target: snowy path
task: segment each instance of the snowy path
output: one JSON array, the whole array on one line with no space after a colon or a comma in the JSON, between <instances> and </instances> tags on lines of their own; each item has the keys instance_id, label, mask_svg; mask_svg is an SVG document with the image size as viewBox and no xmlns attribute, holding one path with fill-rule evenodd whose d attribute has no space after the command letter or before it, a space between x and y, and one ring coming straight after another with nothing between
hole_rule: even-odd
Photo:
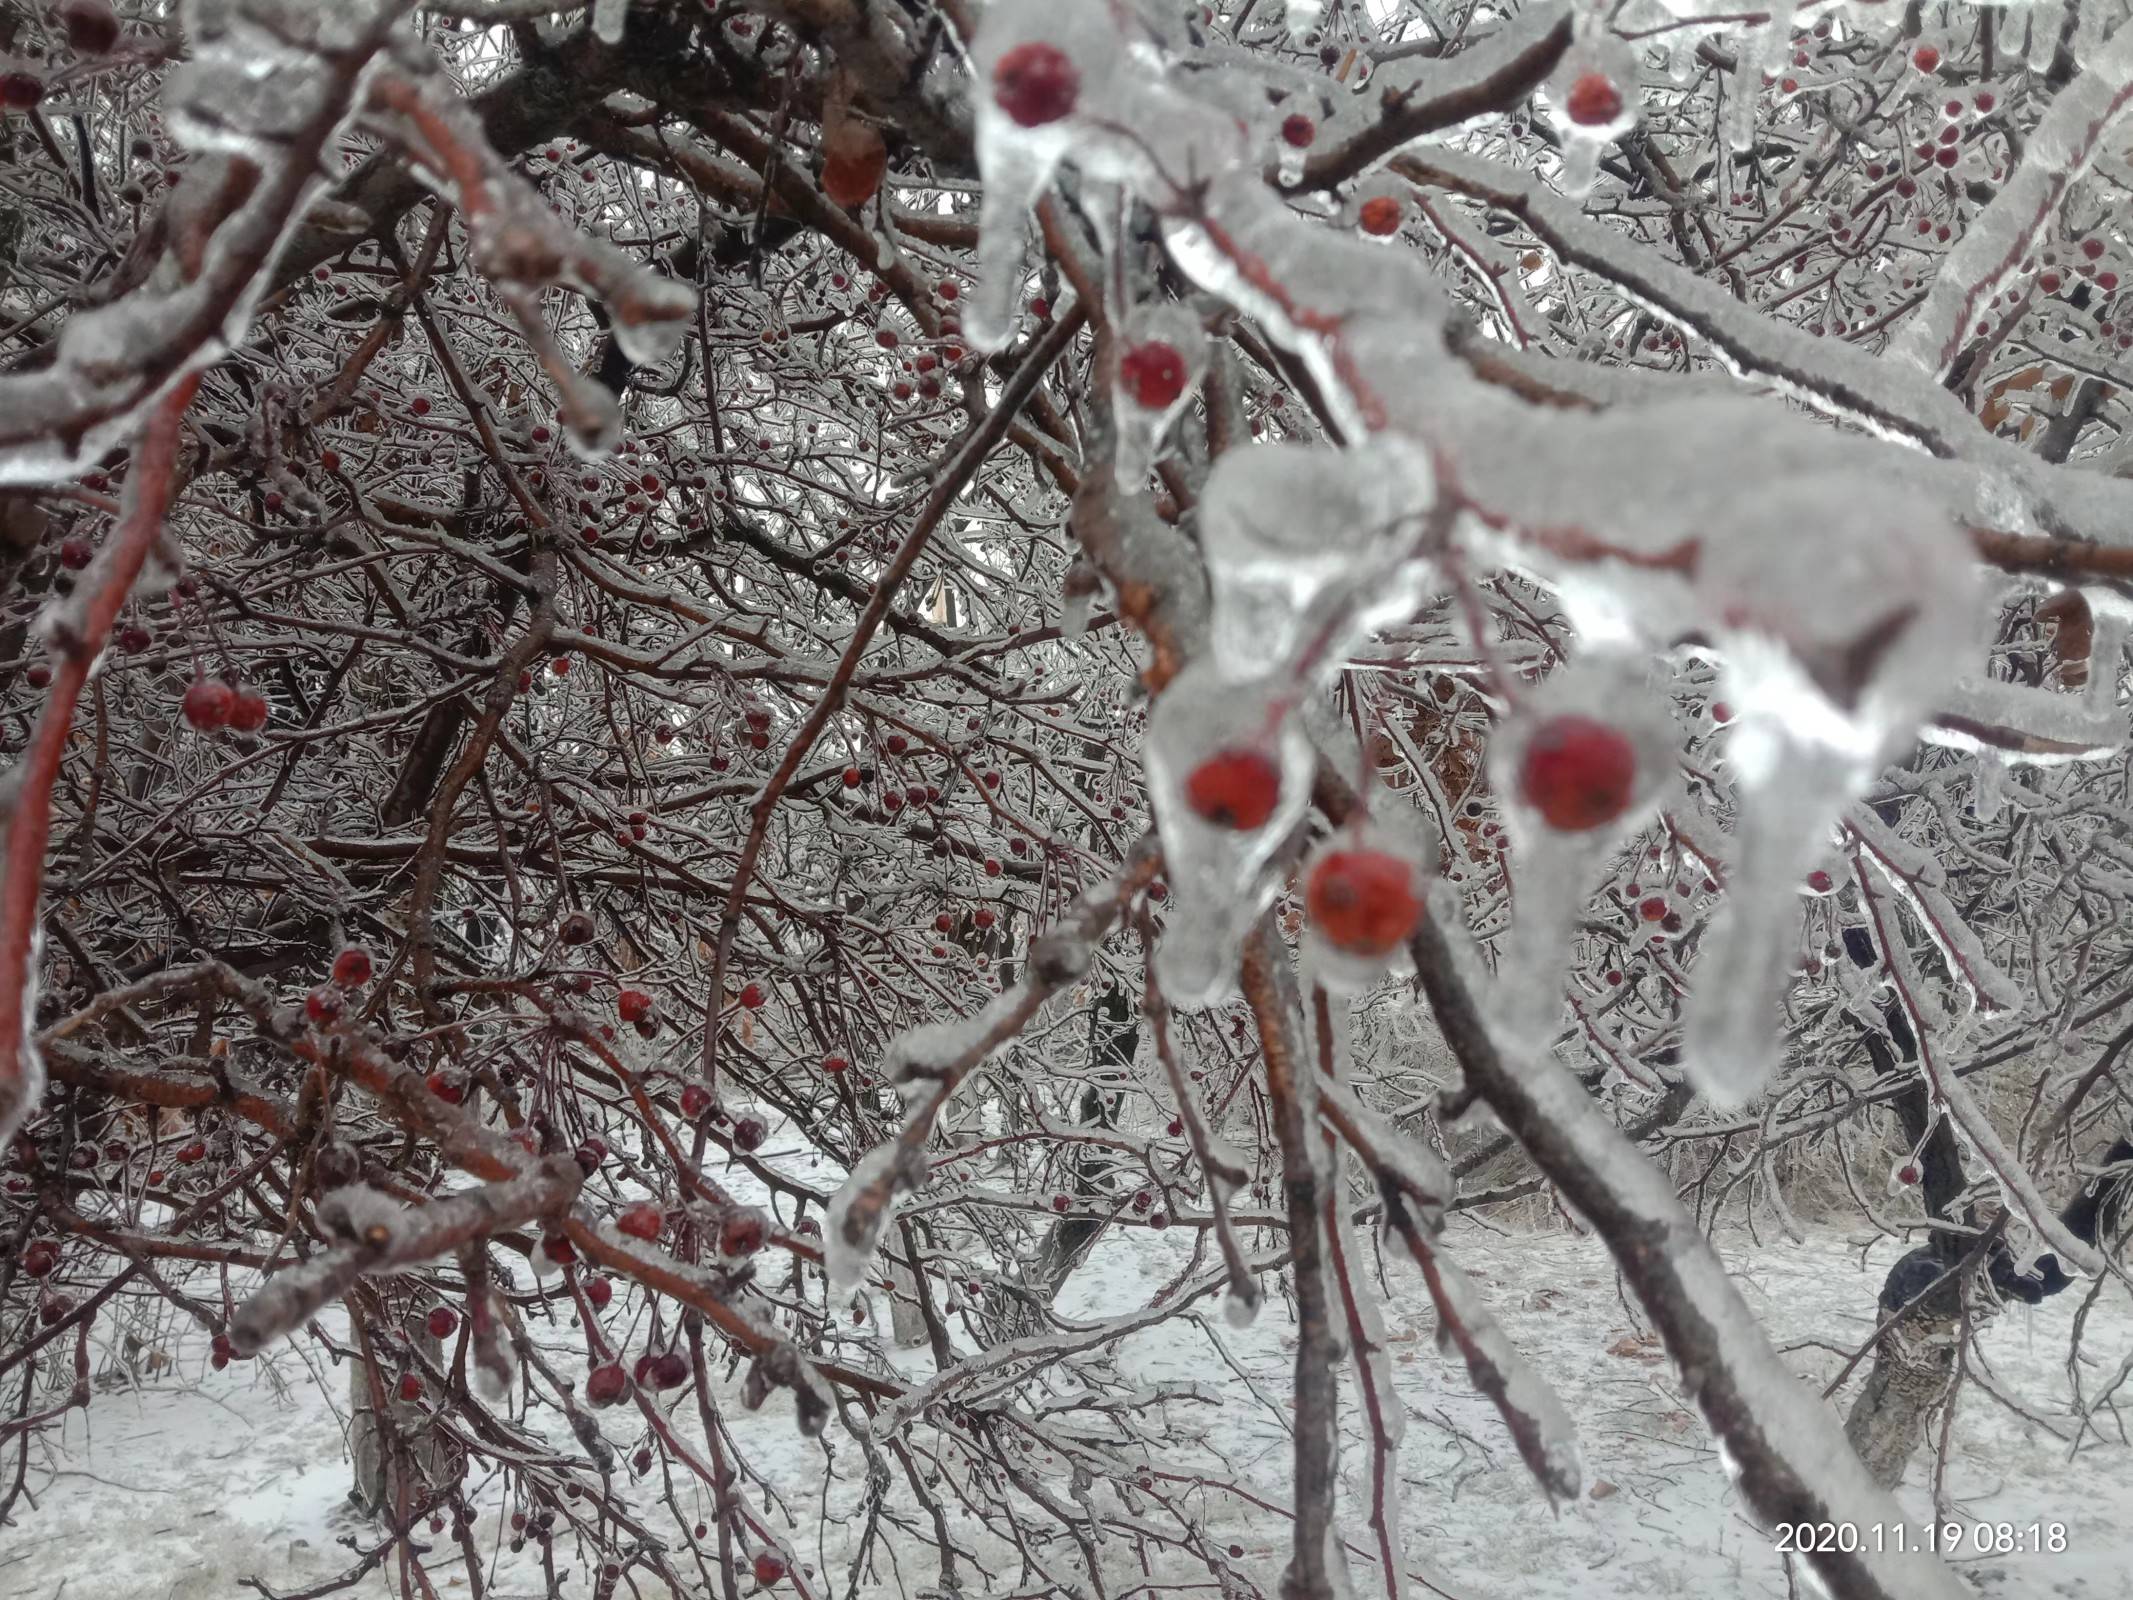
<instances>
[{"instance_id":1,"label":"snowy path","mask_svg":"<svg viewBox=\"0 0 2133 1600\"><path fill-rule=\"evenodd\" d=\"M1558 1388L1582 1432L1588 1498L1552 1517L1491 1413L1432 1344L1430 1318L1410 1268L1388 1267L1396 1297L1385 1318L1408 1427L1401 1458L1411 1570L1460 1600L1643 1600L1673 1596L1785 1597L1785 1577L1765 1535L1743 1518L1703 1429L1680 1403L1669 1362L1640 1336L1598 1243L1564 1234L1504 1236L1458 1227L1451 1241L1512 1336ZM289 1351L279 1358L286 1394L256 1365L203 1374L205 1345L183 1354L187 1385L99 1394L88 1421L71 1420L60 1457L33 1453L29 1483L40 1504L0 1539L0 1594L12 1600L175 1600L239 1594L238 1579L255 1574L279 1590L316 1582L350 1564L340 1537L373 1533L346 1510L341 1424ZM2090 1444L2070 1466L2064 1444L1971 1386L1958 1413L1950 1491L1962 1515L1991 1522L2064 1522L2065 1554L1964 1559L1959 1565L1984 1597L2120 1600L2133 1559L2133 1448ZM1224 1405L1176 1408L1210 1468L1280 1503L1287 1497L1286 1395L1293 1329L1276 1304L1241 1333L1213 1315L1197 1326L1174 1322L1131 1338L1120 1366L1142 1379L1222 1385ZM1841 1359L1830 1347L1860 1340L1894 1244L1876 1244L1865 1268L1840 1234L1817 1233L1805 1244L1733 1242L1726 1253L1755 1309L1795 1370L1825 1382ZM2080 1292L2000 1316L1984 1337L1995 1387L2064 1432L2067 1413L2066 1350ZM1143 1304L1189 1252L1182 1233L1110 1240L1070 1284L1062 1313L1088 1317ZM793 1435L785 1407L750 1416L731 1405L737 1437L805 1521L801 1547L843 1582L842 1550L817 1544L808 1508L822 1486L821 1456ZM1197 1491L1209 1532L1243 1546L1238 1565L1271 1591L1286 1551L1286 1526L1262 1511ZM2090 1312L2085 1343L2090 1391L2133 1350L2133 1312L2114 1290ZM1365 1437L1351 1415L1342 1452L1352 1536L1360 1545ZM537 1568L498 1550L494 1600L540 1595ZM925 1550L896 1551L914 1597L935 1571ZM495 1486L482 1491L481 1547L498 1547ZM1931 1510L1919 1462L1902 1496L1916 1516ZM1265 1398L1256 1401L1208 1342L1217 1337ZM857 1456L845 1448L830 1499L837 1504ZM923 1351L895 1356L914 1379L931 1371ZM381 1573L350 1593L383 1596L398 1588ZM582 1571L571 1572L564 1593L589 1593ZM894 1583L871 1581L858 1592L895 1594Z\"/></svg>"}]
</instances>

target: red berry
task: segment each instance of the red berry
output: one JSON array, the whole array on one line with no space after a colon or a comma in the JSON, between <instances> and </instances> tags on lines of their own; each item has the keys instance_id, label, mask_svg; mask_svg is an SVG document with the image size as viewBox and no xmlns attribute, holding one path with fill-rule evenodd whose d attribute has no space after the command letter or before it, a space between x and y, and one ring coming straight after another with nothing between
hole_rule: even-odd
<instances>
[{"instance_id":1,"label":"red berry","mask_svg":"<svg viewBox=\"0 0 2133 1600\"><path fill-rule=\"evenodd\" d=\"M306 998L306 1015L315 1026L327 1026L339 1018L343 1008L343 997L338 989L328 986L320 986L310 991Z\"/></svg>"},{"instance_id":2,"label":"red berry","mask_svg":"<svg viewBox=\"0 0 2133 1600\"><path fill-rule=\"evenodd\" d=\"M738 996L738 1003L744 1008L753 1010L761 1008L765 1004L766 996L761 984L751 981L742 988Z\"/></svg>"},{"instance_id":3,"label":"red berry","mask_svg":"<svg viewBox=\"0 0 2133 1600\"><path fill-rule=\"evenodd\" d=\"M1920 1170L1916 1164L1906 1164L1899 1169L1897 1176L1900 1182L1907 1185L1915 1185L1920 1181L1921 1175Z\"/></svg>"},{"instance_id":4,"label":"red berry","mask_svg":"<svg viewBox=\"0 0 2133 1600\"><path fill-rule=\"evenodd\" d=\"M1647 922L1658 922L1668 914L1667 900L1660 896L1652 896L1644 899L1639 903L1638 910L1640 918Z\"/></svg>"},{"instance_id":5,"label":"red berry","mask_svg":"<svg viewBox=\"0 0 2133 1600\"><path fill-rule=\"evenodd\" d=\"M1919 45L1912 54L1912 62L1921 73L1933 73L1940 64L1941 54L1936 47L1929 45Z\"/></svg>"},{"instance_id":6,"label":"red berry","mask_svg":"<svg viewBox=\"0 0 2133 1600\"><path fill-rule=\"evenodd\" d=\"M463 1083L454 1075L441 1070L429 1074L426 1083L431 1094L449 1104L463 1103L465 1091Z\"/></svg>"},{"instance_id":7,"label":"red berry","mask_svg":"<svg viewBox=\"0 0 2133 1600\"><path fill-rule=\"evenodd\" d=\"M614 1223L618 1231L641 1240L656 1240L665 1226L661 1208L654 1203L646 1201L632 1205L619 1214Z\"/></svg>"},{"instance_id":8,"label":"red berry","mask_svg":"<svg viewBox=\"0 0 2133 1600\"><path fill-rule=\"evenodd\" d=\"M741 1257L754 1254L762 1248L766 1235L766 1224L763 1214L755 1208L747 1207L729 1212L722 1221L719 1237L719 1247L724 1256Z\"/></svg>"},{"instance_id":9,"label":"red berry","mask_svg":"<svg viewBox=\"0 0 2133 1600\"><path fill-rule=\"evenodd\" d=\"M587 1300L596 1310L605 1309L611 1301L613 1294L612 1281L603 1276L594 1276L585 1281L584 1287Z\"/></svg>"},{"instance_id":10,"label":"red berry","mask_svg":"<svg viewBox=\"0 0 2133 1600\"><path fill-rule=\"evenodd\" d=\"M757 1553L753 1559L752 1570L757 1582L766 1587L774 1586L782 1580L787 1571L787 1564L782 1557L766 1549Z\"/></svg>"},{"instance_id":11,"label":"red berry","mask_svg":"<svg viewBox=\"0 0 2133 1600\"><path fill-rule=\"evenodd\" d=\"M1057 1193L1052 1198L1052 1208L1057 1212L1063 1213L1069 1209L1071 1204L1070 1197L1063 1193Z\"/></svg>"},{"instance_id":12,"label":"red berry","mask_svg":"<svg viewBox=\"0 0 2133 1600\"><path fill-rule=\"evenodd\" d=\"M980 929L989 929L995 924L996 914L989 908L980 908L973 913L973 923Z\"/></svg>"},{"instance_id":13,"label":"red berry","mask_svg":"<svg viewBox=\"0 0 2133 1600\"><path fill-rule=\"evenodd\" d=\"M109 53L118 42L121 34L121 22L109 0L60 0L54 11L55 18L62 25L70 49L83 54L100 55Z\"/></svg>"},{"instance_id":14,"label":"red berry","mask_svg":"<svg viewBox=\"0 0 2133 1600\"><path fill-rule=\"evenodd\" d=\"M611 1362L593 1368L588 1374L586 1385L586 1398L591 1405L603 1407L610 1405L621 1399L626 1391L628 1380L620 1364Z\"/></svg>"},{"instance_id":15,"label":"red berry","mask_svg":"<svg viewBox=\"0 0 2133 1600\"><path fill-rule=\"evenodd\" d=\"M145 652L153 642L153 636L149 630L137 624L129 624L118 631L117 642L121 650L128 654L139 654Z\"/></svg>"},{"instance_id":16,"label":"red berry","mask_svg":"<svg viewBox=\"0 0 2133 1600\"><path fill-rule=\"evenodd\" d=\"M207 1150L204 1141L195 1139L184 1146L177 1151L175 1159L181 1164L195 1164L206 1158Z\"/></svg>"},{"instance_id":17,"label":"red berry","mask_svg":"<svg viewBox=\"0 0 2133 1600\"><path fill-rule=\"evenodd\" d=\"M1565 109L1570 120L1576 124L1589 127L1605 126L1613 123L1621 116L1624 104L1622 94L1614 82L1604 74L1596 71L1589 71L1580 75L1572 84L1565 98Z\"/></svg>"},{"instance_id":18,"label":"red berry","mask_svg":"<svg viewBox=\"0 0 2133 1600\"><path fill-rule=\"evenodd\" d=\"M760 1119L753 1116L745 1116L738 1119L733 1126L733 1143L742 1150L751 1152L760 1147L767 1137L767 1125Z\"/></svg>"},{"instance_id":19,"label":"red berry","mask_svg":"<svg viewBox=\"0 0 2133 1600\"><path fill-rule=\"evenodd\" d=\"M264 727L269 717L269 708L266 699L256 691L246 689L235 691L229 718L229 726L236 731L248 733L257 731Z\"/></svg>"},{"instance_id":20,"label":"red berry","mask_svg":"<svg viewBox=\"0 0 2133 1600\"><path fill-rule=\"evenodd\" d=\"M1587 831L1617 820L1628 810L1634 791L1637 755L1628 737L1615 728L1579 714L1564 714L1553 717L1534 730L1520 763L1519 786L1521 799L1540 814L1549 827L1562 831Z\"/></svg>"},{"instance_id":21,"label":"red berry","mask_svg":"<svg viewBox=\"0 0 2133 1600\"><path fill-rule=\"evenodd\" d=\"M983 863L983 871L987 877L997 877L1001 875L1002 865L997 858L987 857Z\"/></svg>"},{"instance_id":22,"label":"red berry","mask_svg":"<svg viewBox=\"0 0 2133 1600\"><path fill-rule=\"evenodd\" d=\"M1825 870L1818 870L1810 873L1807 880L1809 889L1817 893L1827 893L1833 888L1833 880L1831 874Z\"/></svg>"},{"instance_id":23,"label":"red berry","mask_svg":"<svg viewBox=\"0 0 2133 1600\"><path fill-rule=\"evenodd\" d=\"M901 734L891 734L884 740L884 747L888 754L893 756L903 754L907 747L907 742Z\"/></svg>"},{"instance_id":24,"label":"red berry","mask_svg":"<svg viewBox=\"0 0 2133 1600\"><path fill-rule=\"evenodd\" d=\"M1187 377L1185 359L1174 346L1163 340L1149 340L1134 347L1121 358L1119 365L1119 384L1137 405L1150 410L1162 410L1175 403L1183 392Z\"/></svg>"},{"instance_id":25,"label":"red berry","mask_svg":"<svg viewBox=\"0 0 2133 1600\"><path fill-rule=\"evenodd\" d=\"M25 111L36 107L44 97L45 87L43 80L34 73L22 69L0 73L0 110L13 111Z\"/></svg>"},{"instance_id":26,"label":"red berry","mask_svg":"<svg viewBox=\"0 0 2133 1600\"><path fill-rule=\"evenodd\" d=\"M640 990L626 988L620 991L618 998L618 1012L622 1020L629 1023L637 1023L649 1017L653 1009L652 999L648 994Z\"/></svg>"},{"instance_id":27,"label":"red berry","mask_svg":"<svg viewBox=\"0 0 2133 1600\"><path fill-rule=\"evenodd\" d=\"M558 925L557 936L560 942L567 945L581 945L589 942L595 937L596 927L591 914L581 911L573 911L565 916Z\"/></svg>"},{"instance_id":28,"label":"red berry","mask_svg":"<svg viewBox=\"0 0 2133 1600\"><path fill-rule=\"evenodd\" d=\"M860 768L853 766L847 766L842 773L842 783L845 788L856 788L861 784L863 776Z\"/></svg>"},{"instance_id":29,"label":"red berry","mask_svg":"<svg viewBox=\"0 0 2133 1600\"><path fill-rule=\"evenodd\" d=\"M46 1278L56 1267L59 1260L59 1249L55 1241L40 1239L29 1244L24 1250L20 1258L21 1269L26 1276L35 1279Z\"/></svg>"},{"instance_id":30,"label":"red berry","mask_svg":"<svg viewBox=\"0 0 2133 1600\"><path fill-rule=\"evenodd\" d=\"M61 541L59 548L59 558L63 569L79 571L86 568L94 558L95 550L91 542L79 537L70 537ZM5 79L0 77L0 84L4 84Z\"/></svg>"},{"instance_id":31,"label":"red berry","mask_svg":"<svg viewBox=\"0 0 2133 1600\"><path fill-rule=\"evenodd\" d=\"M346 988L357 987L369 981L373 970L371 958L367 951L361 947L349 946L340 951L335 960L332 970L332 980Z\"/></svg>"},{"instance_id":32,"label":"red berry","mask_svg":"<svg viewBox=\"0 0 2133 1600\"><path fill-rule=\"evenodd\" d=\"M710 1093L703 1085L691 1083L683 1089L680 1102L683 1115L691 1121L699 1119L710 1109L711 1101Z\"/></svg>"},{"instance_id":33,"label":"red berry","mask_svg":"<svg viewBox=\"0 0 2133 1600\"><path fill-rule=\"evenodd\" d=\"M427 1329L431 1336L440 1340L449 1338L457 1331L458 1321L456 1313L448 1307L439 1306L431 1310L427 1318Z\"/></svg>"},{"instance_id":34,"label":"red berry","mask_svg":"<svg viewBox=\"0 0 2133 1600\"><path fill-rule=\"evenodd\" d=\"M1358 211L1358 223L1362 231L1376 237L1390 236L1398 231L1403 219L1403 208L1397 199L1388 195L1377 195L1365 201Z\"/></svg>"},{"instance_id":35,"label":"red berry","mask_svg":"<svg viewBox=\"0 0 2133 1600\"><path fill-rule=\"evenodd\" d=\"M544 1254L549 1261L559 1266L572 1264L576 1259L575 1247L569 1238L560 1234L554 1234L544 1239L542 1248Z\"/></svg>"},{"instance_id":36,"label":"red berry","mask_svg":"<svg viewBox=\"0 0 2133 1600\"><path fill-rule=\"evenodd\" d=\"M1238 746L1221 750L1199 763L1188 776L1185 788L1187 804L1201 818L1223 828L1251 831L1264 826L1278 806L1281 774L1275 762L1259 750Z\"/></svg>"},{"instance_id":37,"label":"red berry","mask_svg":"<svg viewBox=\"0 0 2133 1600\"><path fill-rule=\"evenodd\" d=\"M1056 46L1044 41L1029 41L1007 51L993 67L993 97L996 104L1011 120L1024 127L1038 127L1070 115L1078 99L1079 74L1070 58Z\"/></svg>"},{"instance_id":38,"label":"red berry","mask_svg":"<svg viewBox=\"0 0 2133 1600\"><path fill-rule=\"evenodd\" d=\"M1419 922L1423 907L1415 891L1411 864L1396 856L1370 848L1330 851L1313 866L1306 887L1306 907L1319 934L1338 949L1354 954L1373 957L1385 955L1405 941Z\"/></svg>"},{"instance_id":39,"label":"red berry","mask_svg":"<svg viewBox=\"0 0 2133 1600\"><path fill-rule=\"evenodd\" d=\"M828 1055L823 1058L821 1065L823 1072L830 1074L839 1074L847 1070L849 1066L849 1062L847 1058L841 1055Z\"/></svg>"},{"instance_id":40,"label":"red berry","mask_svg":"<svg viewBox=\"0 0 2133 1600\"><path fill-rule=\"evenodd\" d=\"M404 1402L413 1402L419 1400L423 1391L423 1387L420 1378L411 1372L401 1377L398 1387L399 1398Z\"/></svg>"},{"instance_id":41,"label":"red berry","mask_svg":"<svg viewBox=\"0 0 2133 1600\"><path fill-rule=\"evenodd\" d=\"M659 1389L669 1389L679 1387L687 1381L690 1371L687 1358L678 1351L670 1350L655 1357L649 1366L648 1375L652 1387Z\"/></svg>"},{"instance_id":42,"label":"red berry","mask_svg":"<svg viewBox=\"0 0 2133 1600\"><path fill-rule=\"evenodd\" d=\"M589 1175L600 1166L608 1152L605 1142L596 1136L589 1136L578 1144L573 1153L573 1158L584 1174Z\"/></svg>"},{"instance_id":43,"label":"red berry","mask_svg":"<svg viewBox=\"0 0 2133 1600\"><path fill-rule=\"evenodd\" d=\"M39 689L49 686L52 680L51 668L43 663L38 663L28 669L25 676L30 687Z\"/></svg>"},{"instance_id":44,"label":"red berry","mask_svg":"<svg viewBox=\"0 0 2133 1600\"><path fill-rule=\"evenodd\" d=\"M410 408L412 414L419 417L427 415L431 409L431 402L427 397L417 396L411 401Z\"/></svg>"},{"instance_id":45,"label":"red berry","mask_svg":"<svg viewBox=\"0 0 2133 1600\"><path fill-rule=\"evenodd\" d=\"M1316 125L1312 118L1302 112L1294 112L1284 118L1280 130L1284 142L1295 148L1306 148L1312 144L1316 135Z\"/></svg>"},{"instance_id":46,"label":"red berry","mask_svg":"<svg viewBox=\"0 0 2133 1600\"><path fill-rule=\"evenodd\" d=\"M186 691L182 705L183 718L194 731L210 732L228 725L234 712L236 694L227 684L215 679L196 678Z\"/></svg>"}]
</instances>

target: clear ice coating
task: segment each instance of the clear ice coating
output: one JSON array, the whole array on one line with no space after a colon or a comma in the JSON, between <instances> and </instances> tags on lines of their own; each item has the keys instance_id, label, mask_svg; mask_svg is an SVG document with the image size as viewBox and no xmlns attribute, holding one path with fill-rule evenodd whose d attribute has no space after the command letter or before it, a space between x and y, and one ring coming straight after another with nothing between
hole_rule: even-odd
<instances>
[{"instance_id":1,"label":"clear ice coating","mask_svg":"<svg viewBox=\"0 0 2133 1600\"><path fill-rule=\"evenodd\" d=\"M1279 849L1308 806L1315 758L1295 715L1285 680L1229 681L1203 656L1174 677L1150 712L1144 765L1172 891L1172 909L1156 957L1156 974L1166 997L1180 1008L1211 1004L1232 992L1236 956L1252 922L1280 886L1275 866ZM1229 826L1208 815L1219 806L1247 826Z\"/></svg>"},{"instance_id":2,"label":"clear ice coating","mask_svg":"<svg viewBox=\"0 0 2133 1600\"><path fill-rule=\"evenodd\" d=\"M1241 681L1277 663L1302 677L1336 668L1350 646L1375 628L1411 615L1429 589L1429 568L1419 552L1425 517L1433 502L1434 478L1427 454L1395 435L1375 435L1346 452L1295 444L1272 444L1226 453L1210 474L1201 502L1201 539L1214 600L1211 650L1218 672Z\"/></svg>"},{"instance_id":3,"label":"clear ice coating","mask_svg":"<svg viewBox=\"0 0 2133 1600\"><path fill-rule=\"evenodd\" d=\"M1175 91L1165 82L1155 48L1159 26L1123 0L1061 5L1052 0L1002 0L987 11L970 50L976 72L975 139L984 192L980 207L977 282L964 314L965 335L979 351L998 349L1012 336L1024 275L1024 233L1029 213L1063 159L1072 158L1084 184L1128 183L1149 194L1169 193L1236 164L1250 149L1249 129L1237 115ZM1035 45L1062 52L1072 66L1072 106L1065 114L1028 124L1003 108L998 69L1013 52Z\"/></svg>"}]
</instances>

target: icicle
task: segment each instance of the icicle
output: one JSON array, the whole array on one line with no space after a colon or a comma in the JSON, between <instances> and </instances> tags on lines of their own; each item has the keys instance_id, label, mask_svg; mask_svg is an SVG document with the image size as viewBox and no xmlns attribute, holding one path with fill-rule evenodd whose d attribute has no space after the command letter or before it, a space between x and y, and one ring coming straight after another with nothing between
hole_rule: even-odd
<instances>
[{"instance_id":1,"label":"icicle","mask_svg":"<svg viewBox=\"0 0 2133 1600\"><path fill-rule=\"evenodd\" d=\"M1186 308L1171 302L1138 308L1121 323L1114 386L1117 476L1122 484L1136 487L1145 481L1172 421L1188 407L1207 367L1206 342L1198 318Z\"/></svg>"},{"instance_id":2,"label":"icicle","mask_svg":"<svg viewBox=\"0 0 2133 1600\"><path fill-rule=\"evenodd\" d=\"M1084 121L1107 96L1107 82L1124 68L1122 46L1103 7L1058 6L1046 0L1005 0L988 10L971 49L978 80L975 96L975 141L984 190L980 213L976 285L965 306L964 336L982 353L1001 348L1012 335L1023 273L1025 224L1029 213L1063 159L1091 138Z\"/></svg>"},{"instance_id":3,"label":"icicle","mask_svg":"<svg viewBox=\"0 0 2133 1600\"><path fill-rule=\"evenodd\" d=\"M1741 798L1726 900L1696 962L1685 1026L1685 1067L1697 1089L1719 1106L1735 1106L1754 1095L1776 1066L1780 1046L1776 1024L1780 1000L1790 980L1797 898L1838 817L1874 774L1855 758L1800 733L1781 715L1750 708L1730 734L1728 755L1739 781Z\"/></svg>"},{"instance_id":4,"label":"icicle","mask_svg":"<svg viewBox=\"0 0 2133 1600\"><path fill-rule=\"evenodd\" d=\"M596 0L592 22L593 33L602 43L611 46L620 44L623 40L629 0Z\"/></svg>"},{"instance_id":5,"label":"icicle","mask_svg":"<svg viewBox=\"0 0 2133 1600\"><path fill-rule=\"evenodd\" d=\"M1769 24L1759 32L1745 36L1739 42L1736 68L1725 109L1724 129L1727 146L1735 155L1745 155L1753 149L1757 130L1757 118L1767 66L1779 57L1790 35L1791 0L1779 0L1771 11Z\"/></svg>"},{"instance_id":6,"label":"icicle","mask_svg":"<svg viewBox=\"0 0 2133 1600\"><path fill-rule=\"evenodd\" d=\"M1514 920L1495 984L1494 1008L1507 1037L1528 1050L1544 1044L1561 1010L1565 969L1576 920L1607 860L1644 825L1676 783L1673 727L1649 685L1649 668L1641 658L1606 650L1590 652L1546 682L1497 729L1490 746L1492 783L1505 806L1510 836Z\"/></svg>"},{"instance_id":7,"label":"icicle","mask_svg":"<svg viewBox=\"0 0 2133 1600\"><path fill-rule=\"evenodd\" d=\"M1176 676L1150 713L1145 759L1148 785L1166 856L1173 898L1169 924L1157 952L1157 974L1167 997L1180 1008L1210 1004L1230 992L1235 955L1251 923L1279 886L1271 869L1276 852L1307 807L1314 763L1309 744L1272 682L1229 682L1203 657Z\"/></svg>"}]
</instances>

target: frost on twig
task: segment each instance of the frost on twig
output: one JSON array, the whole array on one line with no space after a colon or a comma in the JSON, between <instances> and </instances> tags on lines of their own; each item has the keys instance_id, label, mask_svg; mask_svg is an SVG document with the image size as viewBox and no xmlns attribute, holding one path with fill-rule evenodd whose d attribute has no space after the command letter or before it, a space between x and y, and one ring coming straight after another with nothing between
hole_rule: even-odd
<instances>
[{"instance_id":1,"label":"frost on twig","mask_svg":"<svg viewBox=\"0 0 2133 1600\"><path fill-rule=\"evenodd\" d=\"M323 6L304 0L185 0L180 15L192 54L165 80L164 101L170 132L198 157L166 205L168 245L145 285L105 306L79 311L60 330L56 359L40 369L0 376L0 483L45 481L74 472L125 436L139 408L181 378L219 360L244 337L277 251L325 183L326 159L361 96L361 84L406 8L405 0L342 0Z\"/></svg>"},{"instance_id":2,"label":"frost on twig","mask_svg":"<svg viewBox=\"0 0 2133 1600\"><path fill-rule=\"evenodd\" d=\"M234 1315L230 1331L231 1342L239 1354L251 1354L301 1324L360 1277L384 1275L455 1252L486 1236L566 1209L583 1176L568 1157L550 1157L517 1177L408 1208L367 1185L349 1185L329 1192L317 1202L317 1221L330 1246L307 1261L273 1275Z\"/></svg>"},{"instance_id":3,"label":"frost on twig","mask_svg":"<svg viewBox=\"0 0 2133 1600\"><path fill-rule=\"evenodd\" d=\"M586 456L604 456L620 439L621 416L614 396L567 357L542 317L540 293L558 286L605 301L616 341L631 362L650 366L668 357L687 330L697 300L692 290L650 271L608 244L569 227L491 150L478 118L422 53L405 46L397 54L394 70L379 73L370 88L370 103L391 136L409 152L428 181L453 200L468 231L472 261L496 289L560 395L559 415L573 444Z\"/></svg>"}]
</instances>

